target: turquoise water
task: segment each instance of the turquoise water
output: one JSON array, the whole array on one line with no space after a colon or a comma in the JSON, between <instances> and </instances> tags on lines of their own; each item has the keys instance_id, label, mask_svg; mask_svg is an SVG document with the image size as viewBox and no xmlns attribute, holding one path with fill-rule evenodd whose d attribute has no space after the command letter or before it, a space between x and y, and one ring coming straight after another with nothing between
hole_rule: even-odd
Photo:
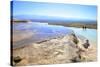
<instances>
[{"instance_id":1,"label":"turquoise water","mask_svg":"<svg viewBox=\"0 0 100 67\"><path fill-rule=\"evenodd\" d=\"M50 37L60 36L63 35L63 36L67 34L72 33L74 31L75 34L84 36L86 38L90 40L91 40L91 41L96 43L97 41L97 30L95 29L89 29L83 30L82 28L68 27L58 26L54 25L50 25L43 23L45 24L41 23L34 22L32 23L18 23L13 25L13 28L15 32L17 30L22 32L27 31L29 32L36 33L35 35L39 37L39 36L42 37L46 37L47 35L48 39Z\"/></svg>"},{"instance_id":2,"label":"turquoise water","mask_svg":"<svg viewBox=\"0 0 100 67\"><path fill-rule=\"evenodd\" d=\"M52 25L37 23L33 22L31 23L14 23L13 26L13 36L17 36L21 35L21 37L17 37L20 39L22 36L22 38L26 36L30 36L28 35L33 34L29 37L28 37L16 42L14 42L14 47L20 47L21 45L25 45L35 42L33 43L37 42L41 42L42 41L51 39L64 36L69 34L74 33L77 35L80 35L86 38L90 41L95 44L97 44L97 30L95 29L88 29L84 30L80 28L68 27L60 26Z\"/></svg>"},{"instance_id":3,"label":"turquoise water","mask_svg":"<svg viewBox=\"0 0 100 67\"><path fill-rule=\"evenodd\" d=\"M97 44L97 30L95 29L88 29L84 30L81 28L69 27L68 28L73 30L75 33L75 34L84 36L86 38L92 42L92 43Z\"/></svg>"}]
</instances>

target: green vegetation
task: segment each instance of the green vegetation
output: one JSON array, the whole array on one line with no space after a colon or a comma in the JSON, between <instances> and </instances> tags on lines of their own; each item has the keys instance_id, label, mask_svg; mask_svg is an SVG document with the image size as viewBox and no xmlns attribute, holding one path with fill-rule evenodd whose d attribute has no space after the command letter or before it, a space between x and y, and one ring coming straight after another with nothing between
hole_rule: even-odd
<instances>
[{"instance_id":1,"label":"green vegetation","mask_svg":"<svg viewBox=\"0 0 100 67\"><path fill-rule=\"evenodd\" d=\"M26 23L30 21L26 20L11 20L11 22L18 23Z\"/></svg>"},{"instance_id":2,"label":"green vegetation","mask_svg":"<svg viewBox=\"0 0 100 67\"><path fill-rule=\"evenodd\" d=\"M68 22L64 23L66 22L43 22L43 23L47 23L51 25L59 25L67 27L72 27L83 28L84 25L86 28L95 29L97 29L97 23L94 24L90 23L92 24L88 23L75 22L74 23ZM11 21L15 23L26 23L32 20L24 20L12 19ZM40 22L42 23L42 21Z\"/></svg>"},{"instance_id":3,"label":"green vegetation","mask_svg":"<svg viewBox=\"0 0 100 67\"><path fill-rule=\"evenodd\" d=\"M82 28L84 26L88 27L86 28L97 29L97 24L88 24L76 23L70 23L72 24L68 24L65 26L71 27L75 27Z\"/></svg>"},{"instance_id":4,"label":"green vegetation","mask_svg":"<svg viewBox=\"0 0 100 67\"><path fill-rule=\"evenodd\" d=\"M61 25L67 27L72 27L83 28L83 26L86 26L86 28L95 29L97 29L97 24L95 23L96 24L84 23L79 22L81 23L78 22L70 23L65 22L67 23L60 22L58 23L50 23L48 24L55 25Z\"/></svg>"}]
</instances>

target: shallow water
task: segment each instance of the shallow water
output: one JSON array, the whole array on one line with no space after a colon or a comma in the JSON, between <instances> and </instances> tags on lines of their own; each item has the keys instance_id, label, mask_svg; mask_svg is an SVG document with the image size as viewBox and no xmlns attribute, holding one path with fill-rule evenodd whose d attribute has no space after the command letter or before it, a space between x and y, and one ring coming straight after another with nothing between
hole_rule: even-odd
<instances>
[{"instance_id":1,"label":"shallow water","mask_svg":"<svg viewBox=\"0 0 100 67\"><path fill-rule=\"evenodd\" d=\"M54 38L60 37L70 34L74 32L76 35L80 35L86 38L95 44L97 44L96 40L97 42L97 30L93 29L88 29L84 30L80 28L69 27L59 26L53 25L49 25L45 23L41 23L33 22L31 23L14 23L13 26L13 36L15 37L14 48L17 47L21 46L22 45L26 45L32 43L39 42L44 40L48 40ZM19 39L19 41L15 41L18 40ZM16 38L17 36L17 40Z\"/></svg>"},{"instance_id":2,"label":"shallow water","mask_svg":"<svg viewBox=\"0 0 100 67\"><path fill-rule=\"evenodd\" d=\"M60 37L73 33L73 30L67 28L62 26L50 25L41 23L37 23L33 22L34 23L14 23L13 26L13 31L14 43L13 43L15 48L16 47L17 47L21 45L24 45L32 43L40 42L46 40L50 40L51 39ZM28 36L30 37L27 37Z\"/></svg>"},{"instance_id":3,"label":"shallow water","mask_svg":"<svg viewBox=\"0 0 100 67\"><path fill-rule=\"evenodd\" d=\"M69 27L68 28L73 30L75 33L75 34L83 36L93 43L93 44L97 45L97 30L95 29L88 29L88 28L85 30L82 28Z\"/></svg>"}]
</instances>

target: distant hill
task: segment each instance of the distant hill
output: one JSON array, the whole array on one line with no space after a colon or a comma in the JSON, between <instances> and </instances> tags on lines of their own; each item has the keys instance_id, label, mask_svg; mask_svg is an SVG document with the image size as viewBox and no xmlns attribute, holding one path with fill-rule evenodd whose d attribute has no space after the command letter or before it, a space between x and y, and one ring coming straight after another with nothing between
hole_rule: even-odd
<instances>
[{"instance_id":1,"label":"distant hill","mask_svg":"<svg viewBox=\"0 0 100 67\"><path fill-rule=\"evenodd\" d=\"M63 23L74 23L78 22L79 23L92 24L96 24L98 22L95 20L83 19L73 18L69 18L57 17L51 16L47 16L33 15L16 15L18 16L13 16L13 19L26 20L30 20L34 22L42 22L55 23L53 24L57 23L55 24L59 23L58 24L62 22Z\"/></svg>"},{"instance_id":2,"label":"distant hill","mask_svg":"<svg viewBox=\"0 0 100 67\"><path fill-rule=\"evenodd\" d=\"M89 28L97 29L97 21L94 20L82 19L69 18L57 17L47 16L43 16L33 15L35 16L31 15L20 15L16 16L13 16L13 22L18 22L16 23L21 22L26 22L30 21L34 22L47 23L53 25L67 26L70 27L80 27L87 26L85 27ZM18 20L15 20L16 19Z\"/></svg>"}]
</instances>

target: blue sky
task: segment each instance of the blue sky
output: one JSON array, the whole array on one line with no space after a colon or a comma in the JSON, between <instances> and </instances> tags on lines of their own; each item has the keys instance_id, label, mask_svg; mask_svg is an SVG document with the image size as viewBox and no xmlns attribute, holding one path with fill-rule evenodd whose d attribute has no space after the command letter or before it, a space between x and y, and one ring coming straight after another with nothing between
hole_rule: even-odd
<instances>
[{"instance_id":1,"label":"blue sky","mask_svg":"<svg viewBox=\"0 0 100 67\"><path fill-rule=\"evenodd\" d=\"M43 3L35 2L21 1L14 1L13 4L13 14L14 16L19 15L31 15L35 16L33 15L44 16L48 16L57 17L68 18L81 19L96 20L97 18L97 7L96 6L82 5L69 4L65 4L51 3Z\"/></svg>"}]
</instances>

